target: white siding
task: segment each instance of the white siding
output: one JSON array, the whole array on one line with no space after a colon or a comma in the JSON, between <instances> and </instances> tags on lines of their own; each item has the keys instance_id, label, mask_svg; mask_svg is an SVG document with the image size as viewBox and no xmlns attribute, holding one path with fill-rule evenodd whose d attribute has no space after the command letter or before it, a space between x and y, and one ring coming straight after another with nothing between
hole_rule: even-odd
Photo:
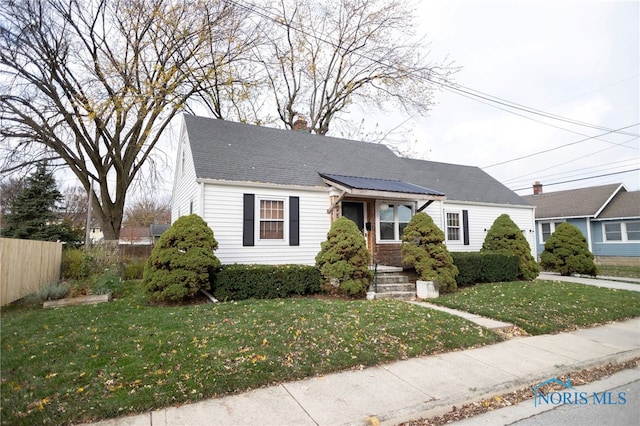
<instances>
[{"instance_id":1,"label":"white siding","mask_svg":"<svg viewBox=\"0 0 640 426\"><path fill-rule=\"evenodd\" d=\"M315 257L320 250L320 243L325 240L330 226L330 216L326 212L329 205L328 191L322 191L269 187L257 187L246 185L208 183L204 184L204 218L212 229L219 246L216 255L223 264L239 263L244 264L315 264ZM288 241L259 241L256 230L254 246L243 246L243 197L244 193L255 194L257 204L259 197L280 197L286 199L292 195L300 198L300 246L289 246ZM284 227L288 229L288 219Z\"/></svg>"},{"instance_id":2,"label":"white siding","mask_svg":"<svg viewBox=\"0 0 640 426\"><path fill-rule=\"evenodd\" d=\"M190 146L187 139L187 135L183 124L176 163L171 208L171 218L172 224L178 217L190 214L190 211L200 214L199 201L198 183L196 183L196 174Z\"/></svg>"},{"instance_id":3,"label":"white siding","mask_svg":"<svg viewBox=\"0 0 640 426\"><path fill-rule=\"evenodd\" d=\"M531 254L536 258L535 227L534 209L531 207L520 207L505 205L475 204L471 204L445 200L445 201L432 204L425 210L433 219L436 224L443 230L445 230L446 211L456 211L461 213L463 209L468 211L469 229L469 245L464 245L463 241L457 242L447 242L447 248L451 251L480 251L488 230L492 225L496 218L502 214L508 214L523 232L528 242L531 249Z\"/></svg>"}]
</instances>

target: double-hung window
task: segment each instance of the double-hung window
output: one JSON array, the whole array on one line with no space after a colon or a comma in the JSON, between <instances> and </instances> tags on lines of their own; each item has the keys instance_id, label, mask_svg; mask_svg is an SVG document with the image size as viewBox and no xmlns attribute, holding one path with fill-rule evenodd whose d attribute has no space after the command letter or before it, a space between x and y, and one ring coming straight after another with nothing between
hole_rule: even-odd
<instances>
[{"instance_id":1,"label":"double-hung window","mask_svg":"<svg viewBox=\"0 0 640 426\"><path fill-rule=\"evenodd\" d=\"M540 223L540 243L545 243L554 231L555 233L555 228L563 222L544 222Z\"/></svg>"},{"instance_id":2,"label":"double-hung window","mask_svg":"<svg viewBox=\"0 0 640 426\"><path fill-rule=\"evenodd\" d=\"M460 242L462 237L460 212L446 212L446 231L447 241L451 241Z\"/></svg>"},{"instance_id":3,"label":"double-hung window","mask_svg":"<svg viewBox=\"0 0 640 426\"><path fill-rule=\"evenodd\" d=\"M617 242L640 241L640 221L636 221L632 222L612 222L603 224L604 242Z\"/></svg>"},{"instance_id":4,"label":"double-hung window","mask_svg":"<svg viewBox=\"0 0 640 426\"><path fill-rule=\"evenodd\" d=\"M399 241L413 214L413 209L411 205L382 203L378 205L379 217L379 239L382 241Z\"/></svg>"},{"instance_id":5,"label":"double-hung window","mask_svg":"<svg viewBox=\"0 0 640 426\"><path fill-rule=\"evenodd\" d=\"M260 199L260 210L259 233L260 240L284 240L285 211L284 200L270 199Z\"/></svg>"}]
</instances>

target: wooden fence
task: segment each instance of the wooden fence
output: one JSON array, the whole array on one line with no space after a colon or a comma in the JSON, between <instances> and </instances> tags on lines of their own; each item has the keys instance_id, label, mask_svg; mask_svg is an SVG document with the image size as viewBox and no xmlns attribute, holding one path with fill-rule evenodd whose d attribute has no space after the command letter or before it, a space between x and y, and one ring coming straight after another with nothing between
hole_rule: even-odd
<instances>
[{"instance_id":1,"label":"wooden fence","mask_svg":"<svg viewBox=\"0 0 640 426\"><path fill-rule=\"evenodd\" d=\"M59 281L61 264L62 248L62 243L28 240L0 238L0 306L10 303L36 291L45 286Z\"/></svg>"}]
</instances>

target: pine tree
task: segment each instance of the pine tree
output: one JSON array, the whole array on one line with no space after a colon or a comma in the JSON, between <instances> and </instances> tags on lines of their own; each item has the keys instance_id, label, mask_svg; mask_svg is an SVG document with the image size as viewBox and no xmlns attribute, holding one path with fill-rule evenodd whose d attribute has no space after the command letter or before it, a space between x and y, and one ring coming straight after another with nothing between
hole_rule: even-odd
<instances>
[{"instance_id":1,"label":"pine tree","mask_svg":"<svg viewBox=\"0 0 640 426\"><path fill-rule=\"evenodd\" d=\"M422 280L437 282L440 291L445 292L455 291L457 287L456 278L459 272L453 261L452 257L444 243L444 233L435 224L430 216L424 212L420 212L413 217L403 232L401 250L404 262L413 265Z\"/></svg>"},{"instance_id":2,"label":"pine tree","mask_svg":"<svg viewBox=\"0 0 640 426\"><path fill-rule=\"evenodd\" d=\"M536 261L531 254L530 247L526 239L523 235L519 228L507 214L502 214L493 223L486 236L482 247L481 252L489 252L494 251L518 256L520 260L519 265L518 279L523 280L533 280L539 275L539 267Z\"/></svg>"},{"instance_id":3,"label":"pine tree","mask_svg":"<svg viewBox=\"0 0 640 426\"><path fill-rule=\"evenodd\" d=\"M325 280L324 284L325 288L331 290L333 285L338 292L352 297L364 295L371 282L373 275L369 268L370 256L363 236L354 222L346 217L341 217L333 223L327 235L327 240L321 244L321 250L316 257L316 264Z\"/></svg>"},{"instance_id":4,"label":"pine tree","mask_svg":"<svg viewBox=\"0 0 640 426\"><path fill-rule=\"evenodd\" d=\"M76 243L79 237L71 228L68 223L61 222L56 213L57 204L63 199L62 195L58 189L52 172L47 171L47 163L40 163L33 174L26 179L24 187L11 204L10 211L6 215L6 225L0 234L4 237L48 241L60 241L72 243Z\"/></svg>"},{"instance_id":5,"label":"pine tree","mask_svg":"<svg viewBox=\"0 0 640 426\"><path fill-rule=\"evenodd\" d=\"M597 267L594 262L594 255L589 251L586 239L580 230L576 227L568 223L562 223L556 227L555 231L548 239L545 243L545 248L541 256L541 265L544 269L557 272L564 276L568 276L575 273L597 276Z\"/></svg>"},{"instance_id":6,"label":"pine tree","mask_svg":"<svg viewBox=\"0 0 640 426\"><path fill-rule=\"evenodd\" d=\"M219 247L212 230L202 218L195 214L178 218L168 230L164 232L155 246L146 264L143 276L143 287L147 295L151 300L159 302L180 302L192 297L202 289L206 290L210 288L211 275L221 267L221 263L213 252Z\"/></svg>"}]
</instances>

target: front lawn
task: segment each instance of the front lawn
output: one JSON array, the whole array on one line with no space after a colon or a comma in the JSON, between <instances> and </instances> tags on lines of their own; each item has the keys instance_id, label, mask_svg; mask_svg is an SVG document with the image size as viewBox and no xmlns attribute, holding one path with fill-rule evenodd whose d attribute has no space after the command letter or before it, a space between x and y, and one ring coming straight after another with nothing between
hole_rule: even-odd
<instances>
[{"instance_id":1,"label":"front lawn","mask_svg":"<svg viewBox=\"0 0 640 426\"><path fill-rule=\"evenodd\" d=\"M621 277L632 278L640 278L640 267L636 266L609 265L608 265L598 265L598 275L603 276Z\"/></svg>"},{"instance_id":2,"label":"front lawn","mask_svg":"<svg viewBox=\"0 0 640 426\"><path fill-rule=\"evenodd\" d=\"M531 334L536 335L570 330L576 327L590 326L640 316L640 292L636 292L603 288L566 282L536 280L529 282L514 282L483 284L460 289L457 293L443 295L432 302L440 305L470 312L515 324Z\"/></svg>"},{"instance_id":3,"label":"front lawn","mask_svg":"<svg viewBox=\"0 0 640 426\"><path fill-rule=\"evenodd\" d=\"M1 424L59 424L83 422L135 413L346 369L360 368L390 361L497 342L500 337L460 318L402 302L392 301L354 301L303 299L269 300L170 307L148 306L140 294L137 282L128 282L122 299L98 305L45 309L31 306L2 308L1 317Z\"/></svg>"}]
</instances>

